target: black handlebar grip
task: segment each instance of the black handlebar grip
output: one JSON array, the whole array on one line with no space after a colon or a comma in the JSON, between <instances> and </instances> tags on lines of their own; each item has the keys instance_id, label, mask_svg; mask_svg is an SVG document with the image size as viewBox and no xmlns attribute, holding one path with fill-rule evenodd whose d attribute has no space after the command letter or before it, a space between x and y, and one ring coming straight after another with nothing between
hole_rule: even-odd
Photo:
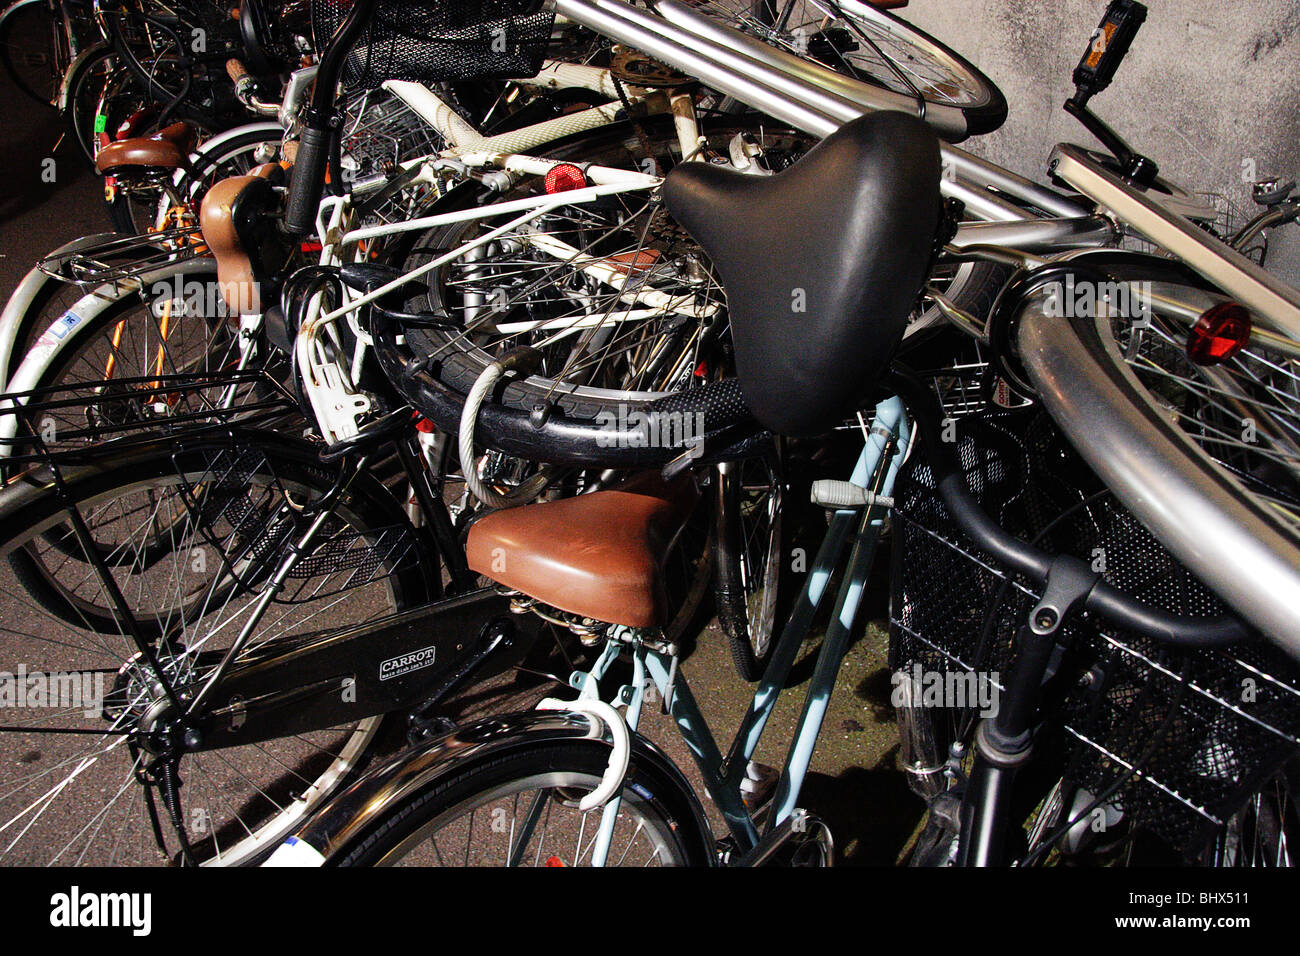
<instances>
[{"instance_id":1,"label":"black handlebar grip","mask_svg":"<svg viewBox=\"0 0 1300 956\"><path fill-rule=\"evenodd\" d=\"M331 132L307 126L302 131L298 150L292 171L285 216L285 230L291 234L302 235L314 231L317 212L323 190L326 169L330 153Z\"/></svg>"}]
</instances>

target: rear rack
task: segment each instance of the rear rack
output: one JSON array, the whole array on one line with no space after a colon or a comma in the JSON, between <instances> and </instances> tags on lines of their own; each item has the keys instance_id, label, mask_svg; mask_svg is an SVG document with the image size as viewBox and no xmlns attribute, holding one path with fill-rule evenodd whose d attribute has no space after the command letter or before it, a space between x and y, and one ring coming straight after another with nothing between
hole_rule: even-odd
<instances>
[{"instance_id":1,"label":"rear rack","mask_svg":"<svg viewBox=\"0 0 1300 956\"><path fill-rule=\"evenodd\" d=\"M287 388L264 370L225 370L209 373L187 373L55 386L0 395L0 460L15 464L73 464L179 435L191 436L236 425L284 428L302 417L298 404Z\"/></svg>"},{"instance_id":2,"label":"rear rack","mask_svg":"<svg viewBox=\"0 0 1300 956\"><path fill-rule=\"evenodd\" d=\"M209 255L198 225L185 225L128 237L114 239L90 246L49 256L38 263L38 268L53 278L76 285L88 292L107 285L112 286L117 294L139 288L144 277L166 265Z\"/></svg>"}]
</instances>

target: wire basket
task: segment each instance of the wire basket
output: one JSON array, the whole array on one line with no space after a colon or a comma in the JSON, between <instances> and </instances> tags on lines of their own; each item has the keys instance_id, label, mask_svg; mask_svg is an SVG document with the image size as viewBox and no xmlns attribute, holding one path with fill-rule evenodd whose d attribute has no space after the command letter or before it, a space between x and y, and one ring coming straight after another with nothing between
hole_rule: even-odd
<instances>
[{"instance_id":1,"label":"wire basket","mask_svg":"<svg viewBox=\"0 0 1300 956\"><path fill-rule=\"evenodd\" d=\"M414 217L421 206L441 195L436 185L418 182L394 188L395 171L399 164L438 153L447 146L443 137L396 96L384 90L367 89L353 92L348 98L341 138L341 161L345 176L359 192L354 207L361 215L363 226ZM374 185L381 185L384 195L374 198Z\"/></svg>"},{"instance_id":2,"label":"wire basket","mask_svg":"<svg viewBox=\"0 0 1300 956\"><path fill-rule=\"evenodd\" d=\"M1048 692L1049 705L1065 729L1058 747L1038 747L1036 757L1057 760L1063 780L1096 796L1136 768L1111 801L1134 828L1149 831L1189 857L1195 857L1250 796L1295 753L1300 742L1300 667L1263 641L1220 650L1178 650L1077 617L1066 628L1069 649ZM1122 508L1076 455L1044 412L1034 409L1011 412L992 410L956 423L959 457L972 493L1004 528L1052 553L1069 553L1091 563L1107 580L1149 604L1181 615L1214 616L1224 612L1219 600L1172 557L1134 517ZM891 613L891 667L1002 676L1010 671L1013 637L1040 596L1025 581L1003 573L958 531L944 509L922 454L910 460L897 485Z\"/></svg>"},{"instance_id":3,"label":"wire basket","mask_svg":"<svg viewBox=\"0 0 1300 956\"><path fill-rule=\"evenodd\" d=\"M388 78L429 83L481 79L529 78L538 74L553 30L554 11L542 10L541 0L381 0L371 22L350 53L343 73L347 87L375 88ZM313 27L317 49L324 49L350 8L349 0L314 0Z\"/></svg>"}]
</instances>

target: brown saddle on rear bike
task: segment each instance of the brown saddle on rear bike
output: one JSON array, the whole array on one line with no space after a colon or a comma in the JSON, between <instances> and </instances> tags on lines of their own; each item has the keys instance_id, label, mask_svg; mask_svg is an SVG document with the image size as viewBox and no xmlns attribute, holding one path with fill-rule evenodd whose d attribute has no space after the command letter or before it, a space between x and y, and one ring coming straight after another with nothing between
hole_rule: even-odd
<instances>
[{"instance_id":1,"label":"brown saddle on rear bike","mask_svg":"<svg viewBox=\"0 0 1300 956\"><path fill-rule=\"evenodd\" d=\"M667 484L655 473L649 473L613 489L489 513L472 524L466 547L469 568L503 585L566 612L598 621L641 628L663 626L671 617L663 574L666 560L699 497L693 478L687 474Z\"/></svg>"},{"instance_id":2,"label":"brown saddle on rear bike","mask_svg":"<svg viewBox=\"0 0 1300 956\"><path fill-rule=\"evenodd\" d=\"M96 169L100 174L118 176L155 172L167 172L184 167L188 160L188 154L195 144L195 132L187 123L180 122L171 125L153 134L121 140L110 144L99 151L95 158Z\"/></svg>"}]
</instances>

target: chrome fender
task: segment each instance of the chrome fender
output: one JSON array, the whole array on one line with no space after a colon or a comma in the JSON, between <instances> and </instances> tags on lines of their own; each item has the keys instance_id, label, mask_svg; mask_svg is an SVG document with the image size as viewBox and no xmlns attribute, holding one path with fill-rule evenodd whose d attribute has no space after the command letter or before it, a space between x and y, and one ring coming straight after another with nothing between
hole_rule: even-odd
<instances>
[{"instance_id":1,"label":"chrome fender","mask_svg":"<svg viewBox=\"0 0 1300 956\"><path fill-rule=\"evenodd\" d=\"M366 773L362 778L327 802L285 843L296 848L299 861L311 860L306 865L329 865L331 857L369 827L375 820L439 778L474 761L490 759L510 751L551 742L583 739L604 741L598 728L586 716L570 711L526 711L485 718L445 735L403 750ZM676 787L686 799L700 846L694 848L702 861L715 862L711 830L695 792L677 766L655 745L643 737L632 734L632 761Z\"/></svg>"}]
</instances>

